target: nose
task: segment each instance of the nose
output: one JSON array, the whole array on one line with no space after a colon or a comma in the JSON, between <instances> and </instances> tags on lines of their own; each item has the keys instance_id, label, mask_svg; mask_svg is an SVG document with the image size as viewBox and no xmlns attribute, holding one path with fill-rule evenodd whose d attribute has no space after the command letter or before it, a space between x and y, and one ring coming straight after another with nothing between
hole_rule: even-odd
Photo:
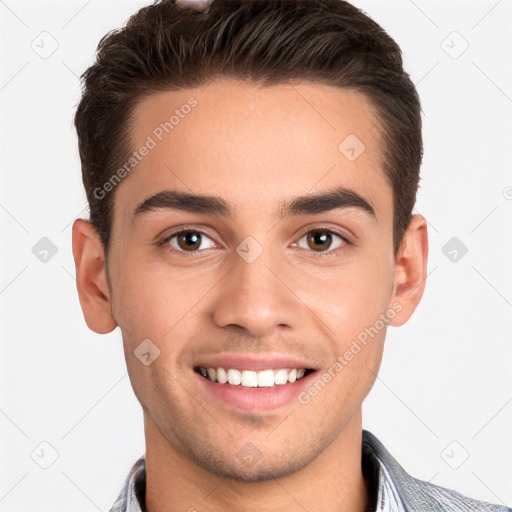
<instances>
[{"instance_id":1,"label":"nose","mask_svg":"<svg viewBox=\"0 0 512 512\"><path fill-rule=\"evenodd\" d=\"M272 336L276 330L286 328L296 328L303 313L303 305L296 290L298 286L289 271L284 271L283 266L270 252L264 250L262 254L252 262L247 261L237 254L233 254L233 266L224 279L218 295L213 305L213 319L218 326L225 328L234 326L248 335L256 337Z\"/></svg>"}]
</instances>

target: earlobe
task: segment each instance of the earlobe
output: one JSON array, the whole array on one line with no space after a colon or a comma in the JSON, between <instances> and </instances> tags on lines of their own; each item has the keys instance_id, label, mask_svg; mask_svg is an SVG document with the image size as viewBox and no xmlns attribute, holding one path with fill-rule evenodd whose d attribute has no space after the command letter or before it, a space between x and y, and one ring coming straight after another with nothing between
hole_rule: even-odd
<instances>
[{"instance_id":1,"label":"earlobe","mask_svg":"<svg viewBox=\"0 0 512 512\"><path fill-rule=\"evenodd\" d=\"M412 217L397 256L395 264L393 304L398 302L402 308L388 324L396 326L402 325L410 318L420 301L423 294L426 282L428 253L428 237L426 220L422 215L416 214Z\"/></svg>"},{"instance_id":2,"label":"earlobe","mask_svg":"<svg viewBox=\"0 0 512 512\"><path fill-rule=\"evenodd\" d=\"M112 314L109 285L107 280L103 247L100 239L95 229L89 221L82 219L78 219L73 222L72 235L72 247L75 264L77 289L80 303L87 326L93 331L100 334L111 332L118 325Z\"/></svg>"}]
</instances>

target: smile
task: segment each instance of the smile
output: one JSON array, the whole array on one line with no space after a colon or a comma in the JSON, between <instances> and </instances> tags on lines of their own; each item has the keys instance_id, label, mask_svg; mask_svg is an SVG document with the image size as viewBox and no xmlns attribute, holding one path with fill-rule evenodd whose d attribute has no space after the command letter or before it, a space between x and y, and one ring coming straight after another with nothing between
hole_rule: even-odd
<instances>
[{"instance_id":1,"label":"smile","mask_svg":"<svg viewBox=\"0 0 512 512\"><path fill-rule=\"evenodd\" d=\"M211 368L198 367L194 369L204 377L212 382L222 384L228 384L234 386L240 386L249 388L281 386L302 379L314 370L303 368L287 368L273 369L253 370L218 367L219 368Z\"/></svg>"}]
</instances>

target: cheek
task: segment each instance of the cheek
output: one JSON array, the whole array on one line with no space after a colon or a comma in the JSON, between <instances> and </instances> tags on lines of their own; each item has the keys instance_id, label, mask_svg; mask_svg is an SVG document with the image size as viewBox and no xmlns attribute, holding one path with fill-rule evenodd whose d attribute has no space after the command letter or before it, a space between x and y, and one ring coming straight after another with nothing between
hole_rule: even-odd
<instances>
[{"instance_id":1,"label":"cheek","mask_svg":"<svg viewBox=\"0 0 512 512\"><path fill-rule=\"evenodd\" d=\"M126 251L122 258L118 257L115 262L115 278L113 284L113 309L116 320L132 335L148 337L155 336L160 336L168 330L172 324L174 317L179 314L175 304L171 304L170 300L174 297L174 302L180 302L176 300L179 288L174 280L167 274L157 271L148 260Z\"/></svg>"},{"instance_id":2,"label":"cheek","mask_svg":"<svg viewBox=\"0 0 512 512\"><path fill-rule=\"evenodd\" d=\"M167 264L134 258L130 259L127 254L118 264L113 296L114 315L121 328L125 345L125 351L132 353L143 340L150 339L162 351L158 361L168 359L168 363L172 364L173 359L184 347L196 323L200 321L204 297L218 278L212 273L202 274L191 269L171 269Z\"/></svg>"},{"instance_id":3,"label":"cheek","mask_svg":"<svg viewBox=\"0 0 512 512\"><path fill-rule=\"evenodd\" d=\"M154 413L158 408L160 403L176 402L179 401L179 394L175 391L181 387L175 384L178 380L173 370L169 370L164 359L165 354L163 353L153 361L150 365L146 366L137 358L133 356L133 350L125 350L126 361L129 377L133 391L144 410Z\"/></svg>"},{"instance_id":4,"label":"cheek","mask_svg":"<svg viewBox=\"0 0 512 512\"><path fill-rule=\"evenodd\" d=\"M305 302L322 322L331 329L331 337L335 337L342 344L357 336L362 330L373 325L388 308L392 289L392 266L380 264L375 260L371 260L366 264L360 261L356 264L347 265L336 269L322 270L312 272L301 280L301 287L302 291L299 295L305 298Z\"/></svg>"}]
</instances>

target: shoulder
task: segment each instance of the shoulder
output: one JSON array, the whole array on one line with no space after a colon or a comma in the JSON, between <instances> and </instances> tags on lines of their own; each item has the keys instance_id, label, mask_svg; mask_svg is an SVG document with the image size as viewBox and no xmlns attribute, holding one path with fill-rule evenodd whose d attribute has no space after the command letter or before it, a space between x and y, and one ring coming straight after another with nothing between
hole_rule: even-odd
<instances>
[{"instance_id":1,"label":"shoulder","mask_svg":"<svg viewBox=\"0 0 512 512\"><path fill-rule=\"evenodd\" d=\"M408 510L416 512L430 512L434 511L459 512L511 512L512 509L506 506L493 504L466 496L454 490L432 484L407 475L408 479L404 481L402 486L404 502Z\"/></svg>"},{"instance_id":2,"label":"shoulder","mask_svg":"<svg viewBox=\"0 0 512 512\"><path fill-rule=\"evenodd\" d=\"M134 464L126 477L122 488L116 501L109 511L110 512L140 512L145 511L144 501L145 503L146 476L145 455L142 455Z\"/></svg>"},{"instance_id":3,"label":"shoulder","mask_svg":"<svg viewBox=\"0 0 512 512\"><path fill-rule=\"evenodd\" d=\"M363 430L363 452L367 457L371 457L380 466L379 479L379 487L383 486L384 479L386 487L391 487L401 503L404 511L412 512L512 512L512 508L502 505L497 505L474 499L464 495L454 490L439 486L416 478L406 472L378 439L377 437L368 431Z\"/></svg>"}]
</instances>

